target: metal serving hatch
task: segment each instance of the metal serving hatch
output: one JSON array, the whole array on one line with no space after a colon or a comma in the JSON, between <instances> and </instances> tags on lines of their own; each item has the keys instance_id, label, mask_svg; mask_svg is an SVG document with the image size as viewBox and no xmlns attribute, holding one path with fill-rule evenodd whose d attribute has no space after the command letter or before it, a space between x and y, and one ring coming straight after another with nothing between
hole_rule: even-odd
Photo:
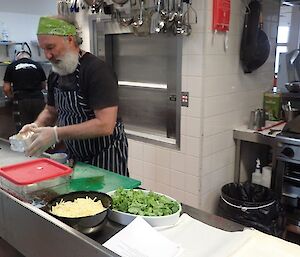
<instances>
[{"instance_id":1,"label":"metal serving hatch","mask_svg":"<svg viewBox=\"0 0 300 257\"><path fill-rule=\"evenodd\" d=\"M135 36L129 28L120 26L116 21L104 20L99 21L93 20L92 24L93 30L92 49L96 55L105 60L112 66L118 77L119 83L119 96L120 100L119 109L119 113L125 123L125 127L128 137L137 138L143 141L151 141L157 144L167 144L173 147L179 147L180 123L180 115L181 75L182 37L171 35L167 33L155 34L151 34L151 36Z\"/></svg>"}]
</instances>

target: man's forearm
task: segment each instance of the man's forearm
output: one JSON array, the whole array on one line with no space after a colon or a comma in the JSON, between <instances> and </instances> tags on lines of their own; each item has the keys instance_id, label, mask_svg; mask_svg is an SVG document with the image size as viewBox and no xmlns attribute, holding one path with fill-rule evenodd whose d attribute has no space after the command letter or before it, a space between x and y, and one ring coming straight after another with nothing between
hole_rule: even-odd
<instances>
[{"instance_id":1,"label":"man's forearm","mask_svg":"<svg viewBox=\"0 0 300 257\"><path fill-rule=\"evenodd\" d=\"M53 107L49 107L47 104L46 106L42 112L41 112L37 118L34 123L36 123L39 127L46 126L54 126L56 122L57 118L57 114Z\"/></svg>"},{"instance_id":2,"label":"man's forearm","mask_svg":"<svg viewBox=\"0 0 300 257\"><path fill-rule=\"evenodd\" d=\"M3 91L4 95L5 95L10 98L14 97L13 96L12 88L10 83L8 82L4 82L3 85Z\"/></svg>"},{"instance_id":3,"label":"man's forearm","mask_svg":"<svg viewBox=\"0 0 300 257\"><path fill-rule=\"evenodd\" d=\"M96 118L85 122L73 125L61 127L58 127L57 130L59 140L70 139L79 139L94 138L96 137L109 135L113 133L114 127L114 126L105 123L100 121Z\"/></svg>"}]
</instances>

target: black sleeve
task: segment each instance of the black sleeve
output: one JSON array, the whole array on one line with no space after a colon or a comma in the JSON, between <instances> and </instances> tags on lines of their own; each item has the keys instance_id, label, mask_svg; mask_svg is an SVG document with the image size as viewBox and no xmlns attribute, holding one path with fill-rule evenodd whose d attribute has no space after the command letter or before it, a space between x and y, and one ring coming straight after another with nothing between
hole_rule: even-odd
<instances>
[{"instance_id":1,"label":"black sleeve","mask_svg":"<svg viewBox=\"0 0 300 257\"><path fill-rule=\"evenodd\" d=\"M86 92L90 107L93 109L102 109L107 107L118 106L118 82L117 78L115 74L110 66L93 55L89 55L89 61L87 61L84 69L83 70L83 80L85 91Z\"/></svg>"},{"instance_id":2,"label":"black sleeve","mask_svg":"<svg viewBox=\"0 0 300 257\"><path fill-rule=\"evenodd\" d=\"M13 66L12 64L9 64L6 69L5 74L3 80L5 82L12 82L12 78L13 80L12 76Z\"/></svg>"},{"instance_id":3,"label":"black sleeve","mask_svg":"<svg viewBox=\"0 0 300 257\"><path fill-rule=\"evenodd\" d=\"M40 64L38 62L37 65L40 75L40 80L42 81L46 81L47 78L46 77L44 70Z\"/></svg>"},{"instance_id":4,"label":"black sleeve","mask_svg":"<svg viewBox=\"0 0 300 257\"><path fill-rule=\"evenodd\" d=\"M57 76L54 73L50 73L48 78L47 87L48 88L47 93L47 104L51 106L55 106L54 95L54 86L56 83Z\"/></svg>"}]
</instances>

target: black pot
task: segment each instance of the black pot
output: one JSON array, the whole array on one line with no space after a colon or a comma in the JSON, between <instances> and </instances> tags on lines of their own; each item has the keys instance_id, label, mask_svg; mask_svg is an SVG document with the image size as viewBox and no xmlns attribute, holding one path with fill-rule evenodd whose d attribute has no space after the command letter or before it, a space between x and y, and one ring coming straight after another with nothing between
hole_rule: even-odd
<instances>
[{"instance_id":1,"label":"black pot","mask_svg":"<svg viewBox=\"0 0 300 257\"><path fill-rule=\"evenodd\" d=\"M77 192L74 192L59 196L49 201L47 205L43 208L46 212L70 226L82 233L87 234L98 232L105 224L107 220L107 209L111 208L112 200L110 196L104 193L99 192L87 191L81 191ZM89 197L92 199L101 200L102 203L106 210L102 212L95 215L77 218L62 217L55 215L51 212L52 206L54 206L62 200L67 201L72 201L78 198L85 198Z\"/></svg>"}]
</instances>

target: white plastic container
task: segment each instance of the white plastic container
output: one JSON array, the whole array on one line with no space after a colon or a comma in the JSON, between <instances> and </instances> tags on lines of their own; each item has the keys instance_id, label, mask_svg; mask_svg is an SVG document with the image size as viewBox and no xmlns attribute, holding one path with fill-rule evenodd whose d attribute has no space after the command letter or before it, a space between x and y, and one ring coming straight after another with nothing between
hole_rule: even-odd
<instances>
[{"instance_id":1,"label":"white plastic container","mask_svg":"<svg viewBox=\"0 0 300 257\"><path fill-rule=\"evenodd\" d=\"M65 153L55 153L50 155L50 159L51 159L58 162L62 164L66 164L68 159L68 155Z\"/></svg>"},{"instance_id":2,"label":"white plastic container","mask_svg":"<svg viewBox=\"0 0 300 257\"><path fill-rule=\"evenodd\" d=\"M260 169L260 161L258 158L256 161L256 167L255 172L252 173L252 183L260 185L262 184L262 175Z\"/></svg>"},{"instance_id":3,"label":"white plastic container","mask_svg":"<svg viewBox=\"0 0 300 257\"><path fill-rule=\"evenodd\" d=\"M268 166L266 166L262 168L262 181L261 185L265 186L266 187L270 188L271 184L272 171L272 167Z\"/></svg>"}]
</instances>

